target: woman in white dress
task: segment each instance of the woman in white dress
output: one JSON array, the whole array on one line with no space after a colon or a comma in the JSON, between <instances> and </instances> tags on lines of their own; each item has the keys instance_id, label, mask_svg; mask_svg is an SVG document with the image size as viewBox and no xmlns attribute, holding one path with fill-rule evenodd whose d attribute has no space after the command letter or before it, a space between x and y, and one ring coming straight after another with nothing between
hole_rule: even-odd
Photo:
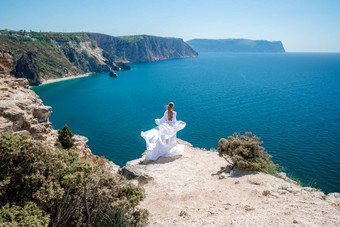
<instances>
[{"instance_id":1,"label":"woman in white dress","mask_svg":"<svg viewBox=\"0 0 340 227\"><path fill-rule=\"evenodd\" d=\"M169 157L173 156L180 155L184 152L184 145L178 144L176 138L177 131L183 129L186 125L186 123L182 121L177 121L176 117L177 113L173 110L174 106L174 102L170 102L167 107L167 111L165 111L164 116L160 119L155 119L155 122L158 126L150 130L145 132L141 131L141 136L145 139L147 148L147 153L145 159L148 160L156 160L160 157Z\"/></svg>"}]
</instances>

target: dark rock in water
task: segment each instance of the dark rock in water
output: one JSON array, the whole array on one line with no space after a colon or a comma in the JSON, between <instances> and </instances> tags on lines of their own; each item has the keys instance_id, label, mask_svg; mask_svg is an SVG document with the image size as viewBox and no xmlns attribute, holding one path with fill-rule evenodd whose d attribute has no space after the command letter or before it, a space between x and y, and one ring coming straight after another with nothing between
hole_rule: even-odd
<instances>
[{"instance_id":1,"label":"dark rock in water","mask_svg":"<svg viewBox=\"0 0 340 227\"><path fill-rule=\"evenodd\" d=\"M117 62L116 64L120 69L118 70L129 70L132 68L130 66L125 64L126 63L121 62Z\"/></svg>"},{"instance_id":2,"label":"dark rock in water","mask_svg":"<svg viewBox=\"0 0 340 227\"><path fill-rule=\"evenodd\" d=\"M27 78L30 84L33 85L37 85L40 83L39 78L39 73L40 71L38 65L36 54L32 52L27 52L18 60L15 69L15 77L20 78Z\"/></svg>"},{"instance_id":3,"label":"dark rock in water","mask_svg":"<svg viewBox=\"0 0 340 227\"><path fill-rule=\"evenodd\" d=\"M109 76L112 77L116 77L114 78L118 77L117 73L113 71L110 71L110 72Z\"/></svg>"}]
</instances>

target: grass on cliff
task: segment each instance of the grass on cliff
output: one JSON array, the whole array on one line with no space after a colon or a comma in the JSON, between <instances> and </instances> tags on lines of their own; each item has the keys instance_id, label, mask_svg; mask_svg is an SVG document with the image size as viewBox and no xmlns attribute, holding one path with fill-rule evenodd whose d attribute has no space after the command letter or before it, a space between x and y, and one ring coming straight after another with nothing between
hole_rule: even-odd
<instances>
[{"instance_id":1,"label":"grass on cliff","mask_svg":"<svg viewBox=\"0 0 340 227\"><path fill-rule=\"evenodd\" d=\"M240 169L260 171L266 173L273 175L278 175L278 165L273 163L271 159L273 157L265 151L265 148L261 146L262 142L259 137L257 137L250 132L246 132L245 135L242 135L235 133L227 138L228 139L222 138L220 139L218 149L219 154L227 159L230 158L232 162L234 167L238 167Z\"/></svg>"},{"instance_id":2,"label":"grass on cliff","mask_svg":"<svg viewBox=\"0 0 340 227\"><path fill-rule=\"evenodd\" d=\"M52 149L38 141L33 140L27 135L14 135L3 133L0 137L0 226L85 226L144 226L147 222L147 211L136 207L145 196L144 188L133 185L117 175L113 174L108 168L108 163L105 158L92 155L86 148L79 150L75 148L69 149Z\"/></svg>"},{"instance_id":3,"label":"grass on cliff","mask_svg":"<svg viewBox=\"0 0 340 227\"><path fill-rule=\"evenodd\" d=\"M119 36L117 37L123 40L127 41L131 43L135 42L140 39L141 39L142 36L140 35L133 35L129 36Z\"/></svg>"},{"instance_id":4,"label":"grass on cliff","mask_svg":"<svg viewBox=\"0 0 340 227\"><path fill-rule=\"evenodd\" d=\"M37 65L42 73L48 78L52 77L60 77L63 75L68 73L73 74L78 74L83 72L79 69L67 59L62 51L58 47L55 42L62 42L71 41L75 39L81 40L81 38L74 36L59 35L51 33L42 33L44 34L30 36L30 38L12 36L0 35L0 51L9 52L13 56L15 61L18 61L24 54L28 52L32 52L36 54L38 60Z\"/></svg>"}]
</instances>

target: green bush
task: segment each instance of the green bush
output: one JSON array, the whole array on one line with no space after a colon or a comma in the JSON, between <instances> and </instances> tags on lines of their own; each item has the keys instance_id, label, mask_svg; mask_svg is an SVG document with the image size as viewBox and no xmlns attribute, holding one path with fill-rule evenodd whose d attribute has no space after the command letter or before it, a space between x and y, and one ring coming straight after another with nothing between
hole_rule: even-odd
<instances>
[{"instance_id":1,"label":"green bush","mask_svg":"<svg viewBox=\"0 0 340 227\"><path fill-rule=\"evenodd\" d=\"M14 204L7 204L1 207L0 208L0 226L48 226L49 222L49 215L45 214L42 210L38 208L36 204L32 202L28 202L22 206L18 206Z\"/></svg>"},{"instance_id":2,"label":"green bush","mask_svg":"<svg viewBox=\"0 0 340 227\"><path fill-rule=\"evenodd\" d=\"M74 144L73 135L74 137L74 135L68 125L63 125L65 126L61 129L63 130L58 130L58 142L60 142L63 148L67 149L71 148Z\"/></svg>"},{"instance_id":3,"label":"green bush","mask_svg":"<svg viewBox=\"0 0 340 227\"><path fill-rule=\"evenodd\" d=\"M250 132L246 132L244 136L236 133L226 139L222 137L219 141L218 151L220 156L229 157L233 163L233 165L241 169L250 170L260 171L271 174L276 175L278 166L274 164L271 160L271 156L266 152L264 147L260 146L263 142L257 137Z\"/></svg>"},{"instance_id":4,"label":"green bush","mask_svg":"<svg viewBox=\"0 0 340 227\"><path fill-rule=\"evenodd\" d=\"M145 196L143 188L128 183L122 178L106 170L107 160L103 157L94 156L89 152L74 149L50 149L40 142L32 140L28 135L14 135L3 133L0 137L0 209L10 213L10 208L14 210L23 209L29 204L32 212L27 213L27 218L31 217L33 221L39 216L43 222L49 218L49 226L73 226L86 225L97 226L101 223L115 223L114 226L142 226L146 224L147 218L147 211L135 208ZM18 216L11 219L1 216L1 222L17 221L23 218Z\"/></svg>"}]
</instances>

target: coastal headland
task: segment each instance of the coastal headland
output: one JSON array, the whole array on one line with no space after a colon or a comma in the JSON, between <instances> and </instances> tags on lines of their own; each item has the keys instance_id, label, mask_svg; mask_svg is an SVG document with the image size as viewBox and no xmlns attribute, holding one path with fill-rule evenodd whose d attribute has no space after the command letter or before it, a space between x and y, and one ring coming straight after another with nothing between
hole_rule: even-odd
<instances>
[{"instance_id":1,"label":"coastal headland","mask_svg":"<svg viewBox=\"0 0 340 227\"><path fill-rule=\"evenodd\" d=\"M95 33L72 33L32 32L0 30L0 54L10 58L13 65L12 69L8 73L18 78L27 78L31 86L35 86L43 83L48 80L69 77L69 75L81 75L93 72L111 72L123 70L129 70L130 66L124 63L137 62L149 62L175 58L197 57L199 55L192 48L181 39L177 38L169 38L145 35L115 37L113 36Z\"/></svg>"}]
</instances>

